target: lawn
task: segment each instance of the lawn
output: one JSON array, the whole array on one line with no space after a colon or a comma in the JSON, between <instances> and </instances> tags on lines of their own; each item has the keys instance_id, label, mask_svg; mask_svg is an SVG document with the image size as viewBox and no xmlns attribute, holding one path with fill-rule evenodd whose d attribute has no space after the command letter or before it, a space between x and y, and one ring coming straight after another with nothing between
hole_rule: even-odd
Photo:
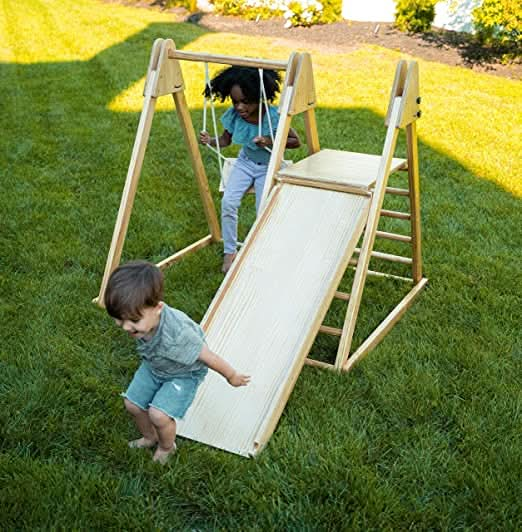
<instances>
[{"instance_id":1,"label":"lawn","mask_svg":"<svg viewBox=\"0 0 522 532\"><path fill-rule=\"evenodd\" d=\"M210 33L157 12L86 0L3 0L0 9L0 85L1 91L0 194L0 318L4 326L0 350L0 512L2 529L351 530L518 530L522 521L521 447L522 193L520 82L419 60L423 116L418 121L424 266L430 285L384 341L348 375L305 367L271 440L258 458L250 461L188 440L179 440L179 451L166 469L151 462L149 453L129 450L125 442L136 435L119 398L137 363L132 344L90 300L98 293L141 108L143 83L152 44L157 37L172 37L181 49L284 59L293 50L266 38ZM207 229L179 125L168 97L158 105L123 257L159 260L207 234ZM384 137L383 117L399 53L374 46L341 55L313 52L319 134L323 147L380 153ZM222 280L220 245L212 245L170 268L166 276L166 300L199 321ZM373 279L367 286L357 342L380 321L404 289L393 282ZM203 66L186 65L187 96L196 130L202 125ZM332 361L336 346L321 337L312 348L316 358ZM215 197L218 202L216 160L204 153ZM254 218L251 197L242 212L243 235ZM344 312L334 307L329 317L334 324Z\"/></svg>"}]
</instances>

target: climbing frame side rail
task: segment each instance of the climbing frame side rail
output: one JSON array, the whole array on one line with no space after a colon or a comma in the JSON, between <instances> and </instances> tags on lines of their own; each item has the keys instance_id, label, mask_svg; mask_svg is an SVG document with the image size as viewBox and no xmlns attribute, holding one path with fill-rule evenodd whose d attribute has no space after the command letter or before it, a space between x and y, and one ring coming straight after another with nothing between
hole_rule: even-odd
<instances>
[{"instance_id":1,"label":"climbing frame side rail","mask_svg":"<svg viewBox=\"0 0 522 532\"><path fill-rule=\"evenodd\" d=\"M334 368L341 370L349 370L380 342L411 305L426 284L428 279L422 277L422 268L420 230L420 200L417 141L415 123L420 114L419 106L420 102L418 80L418 66L416 62L410 62L409 67L405 61L399 61L390 97L390 103L385 121L388 127L369 215L356 269L344 325ZM350 351L354 331L370 260L375 240L390 171L390 166L396 146L400 128L406 128L412 244L413 259L412 266L413 288L350 357Z\"/></svg>"}]
</instances>

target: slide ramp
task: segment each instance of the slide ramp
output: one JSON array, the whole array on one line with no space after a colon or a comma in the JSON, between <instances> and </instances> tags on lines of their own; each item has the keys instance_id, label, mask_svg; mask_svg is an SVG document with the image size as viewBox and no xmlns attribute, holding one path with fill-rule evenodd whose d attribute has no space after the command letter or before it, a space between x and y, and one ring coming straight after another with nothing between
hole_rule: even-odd
<instances>
[{"instance_id":1,"label":"slide ramp","mask_svg":"<svg viewBox=\"0 0 522 532\"><path fill-rule=\"evenodd\" d=\"M185 418L178 423L178 435L244 456L254 456L266 444L278 421L366 223L370 197L290 184L280 184L273 191L267 207L253 228L231 270L224 280L202 321L209 348L222 356L239 371L252 376L249 386L238 388L231 387L220 375L210 370Z\"/></svg>"}]
</instances>

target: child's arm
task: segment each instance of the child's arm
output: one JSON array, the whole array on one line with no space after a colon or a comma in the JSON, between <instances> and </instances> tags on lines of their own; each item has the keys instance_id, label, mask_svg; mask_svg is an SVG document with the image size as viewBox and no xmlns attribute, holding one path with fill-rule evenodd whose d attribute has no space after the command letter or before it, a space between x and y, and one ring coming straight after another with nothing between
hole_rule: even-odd
<instances>
[{"instance_id":1,"label":"child's arm","mask_svg":"<svg viewBox=\"0 0 522 532\"><path fill-rule=\"evenodd\" d=\"M215 137L211 137L209 133L205 131L200 131L200 144L208 144L211 146L216 146L216 141ZM230 145L232 140L232 135L225 129L223 133L219 138L219 147L226 147Z\"/></svg>"},{"instance_id":2,"label":"child's arm","mask_svg":"<svg viewBox=\"0 0 522 532\"><path fill-rule=\"evenodd\" d=\"M300 139L296 131L292 128L290 128L288 135L286 144L285 148L289 149L293 149L298 148L301 144ZM257 136L252 140L258 147L263 148L267 147L272 148L272 140L270 136Z\"/></svg>"},{"instance_id":3,"label":"child's arm","mask_svg":"<svg viewBox=\"0 0 522 532\"><path fill-rule=\"evenodd\" d=\"M291 149L295 149L299 147L300 147L301 143L300 139L296 131L292 128L290 128L289 131L287 140L286 144L286 148Z\"/></svg>"},{"instance_id":4,"label":"child's arm","mask_svg":"<svg viewBox=\"0 0 522 532\"><path fill-rule=\"evenodd\" d=\"M246 385L250 382L250 377L239 373L227 362L221 357L209 350L209 349L205 343L198 358L211 369L219 373L233 386L237 387Z\"/></svg>"}]
</instances>

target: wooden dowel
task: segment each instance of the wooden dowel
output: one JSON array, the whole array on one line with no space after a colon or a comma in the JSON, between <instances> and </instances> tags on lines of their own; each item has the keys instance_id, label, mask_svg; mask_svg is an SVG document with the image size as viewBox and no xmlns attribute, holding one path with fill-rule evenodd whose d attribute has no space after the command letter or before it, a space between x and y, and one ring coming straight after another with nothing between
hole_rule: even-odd
<instances>
[{"instance_id":1,"label":"wooden dowel","mask_svg":"<svg viewBox=\"0 0 522 532\"><path fill-rule=\"evenodd\" d=\"M335 298L347 301L350 299L350 294L348 293L337 291L336 291L334 295Z\"/></svg>"},{"instance_id":2,"label":"wooden dowel","mask_svg":"<svg viewBox=\"0 0 522 532\"><path fill-rule=\"evenodd\" d=\"M410 213L406 213L395 211L383 209L382 208L380 212L381 216L385 216L398 219L406 220L410 220L411 216Z\"/></svg>"},{"instance_id":3,"label":"wooden dowel","mask_svg":"<svg viewBox=\"0 0 522 532\"><path fill-rule=\"evenodd\" d=\"M409 196L411 192L407 189L392 187L386 187L385 191L386 191L387 194L410 197Z\"/></svg>"},{"instance_id":4,"label":"wooden dowel","mask_svg":"<svg viewBox=\"0 0 522 532\"><path fill-rule=\"evenodd\" d=\"M390 261L391 262L395 262L410 265L412 264L412 258L386 253L375 251L371 251L370 255L373 258ZM355 248L354 253L360 253L360 248Z\"/></svg>"},{"instance_id":5,"label":"wooden dowel","mask_svg":"<svg viewBox=\"0 0 522 532\"><path fill-rule=\"evenodd\" d=\"M425 286L428 280L427 278L422 278L391 312L360 346L347 360L342 369L348 371L370 351L375 348L394 325L412 304L416 297Z\"/></svg>"},{"instance_id":6,"label":"wooden dowel","mask_svg":"<svg viewBox=\"0 0 522 532\"><path fill-rule=\"evenodd\" d=\"M236 56L231 56L216 54L212 54L175 50L169 50L168 55L169 59L174 59L199 62L205 62L221 64L242 66L280 70L287 70L288 63L284 61L262 59L258 58L251 58Z\"/></svg>"},{"instance_id":7,"label":"wooden dowel","mask_svg":"<svg viewBox=\"0 0 522 532\"><path fill-rule=\"evenodd\" d=\"M329 326L321 325L320 329L319 327L319 332L326 334L328 334L334 336L341 336L342 332L342 329Z\"/></svg>"},{"instance_id":8,"label":"wooden dowel","mask_svg":"<svg viewBox=\"0 0 522 532\"><path fill-rule=\"evenodd\" d=\"M370 270L366 273L370 276L381 277L404 281L411 283L413 282L413 279L408 277L400 276L392 274Z\"/></svg>"},{"instance_id":9,"label":"wooden dowel","mask_svg":"<svg viewBox=\"0 0 522 532\"><path fill-rule=\"evenodd\" d=\"M212 235L207 235L207 236L179 251L167 258L156 264L157 268L163 269L178 261L185 255L200 249L206 246L211 243L213 239Z\"/></svg>"},{"instance_id":10,"label":"wooden dowel","mask_svg":"<svg viewBox=\"0 0 522 532\"><path fill-rule=\"evenodd\" d=\"M412 237L405 235L401 235L399 234L382 231L377 231L375 236L382 238L390 240L398 241L406 243L411 243L412 241Z\"/></svg>"},{"instance_id":11,"label":"wooden dowel","mask_svg":"<svg viewBox=\"0 0 522 532\"><path fill-rule=\"evenodd\" d=\"M324 362L315 360L314 359L306 358L304 362L305 364L306 365L314 367L323 368L321 369L335 370L335 365Z\"/></svg>"},{"instance_id":12,"label":"wooden dowel","mask_svg":"<svg viewBox=\"0 0 522 532\"><path fill-rule=\"evenodd\" d=\"M392 274L376 271L368 269L367 271L367 275L370 276L381 277L404 281L411 283L413 282L413 279L409 277L400 276ZM351 269L355 269L357 263L356 260L354 265L350 263Z\"/></svg>"}]
</instances>

